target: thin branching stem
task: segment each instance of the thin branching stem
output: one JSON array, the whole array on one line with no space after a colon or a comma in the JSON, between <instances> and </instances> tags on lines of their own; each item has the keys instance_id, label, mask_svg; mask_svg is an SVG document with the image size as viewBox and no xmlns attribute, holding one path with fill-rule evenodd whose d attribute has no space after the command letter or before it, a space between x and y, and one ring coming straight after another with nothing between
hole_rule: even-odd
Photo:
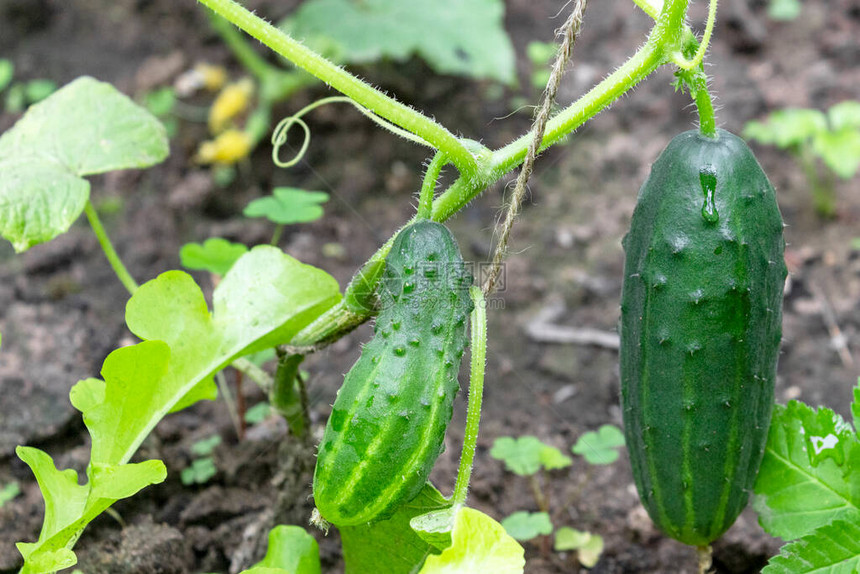
<instances>
[{"instance_id":1,"label":"thin branching stem","mask_svg":"<svg viewBox=\"0 0 860 574\"><path fill-rule=\"evenodd\" d=\"M101 222L97 212L90 200L87 200L84 209L85 214L96 237L107 259L118 278L130 295L134 294L138 287L137 283L130 274L117 253L104 228Z\"/></svg>"},{"instance_id":2,"label":"thin branching stem","mask_svg":"<svg viewBox=\"0 0 860 574\"><path fill-rule=\"evenodd\" d=\"M464 436L464 442L452 499L453 505L462 505L466 501L475 454L482 407L482 399L486 360L487 334L486 304L481 290L477 287L472 287L470 292L474 305L471 317L471 372L470 376L466 426Z\"/></svg>"},{"instance_id":3,"label":"thin branching stem","mask_svg":"<svg viewBox=\"0 0 860 574\"><path fill-rule=\"evenodd\" d=\"M446 156L441 152L437 152L429 164L426 170L419 197L419 203L417 211L417 219L429 219L432 214L433 201L437 183L439 177L442 169L447 162Z\"/></svg>"},{"instance_id":4,"label":"thin branching stem","mask_svg":"<svg viewBox=\"0 0 860 574\"><path fill-rule=\"evenodd\" d=\"M477 171L476 160L462 142L441 125L414 109L400 103L319 55L271 24L255 15L233 0L198 0L203 4L270 48L274 51L323 81L335 89L355 100L374 113L418 136L444 152L465 176L472 177Z\"/></svg>"}]
</instances>

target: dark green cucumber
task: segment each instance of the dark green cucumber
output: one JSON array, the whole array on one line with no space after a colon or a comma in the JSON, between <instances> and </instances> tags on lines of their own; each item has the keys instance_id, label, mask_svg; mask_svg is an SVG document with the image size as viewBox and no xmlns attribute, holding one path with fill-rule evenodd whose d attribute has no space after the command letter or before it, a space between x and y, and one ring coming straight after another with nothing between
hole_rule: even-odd
<instances>
[{"instance_id":1,"label":"dark green cucumber","mask_svg":"<svg viewBox=\"0 0 860 574\"><path fill-rule=\"evenodd\" d=\"M650 175L640 191L629 232L624 241L626 257L621 310L621 381L625 434L635 480L642 501L653 521L668 535L684 543L703 547L728 529L746 505L764 450L773 402L775 374L781 334L781 310L785 276L783 226L773 187L744 141L721 129L714 140L691 130L675 137L654 164Z\"/></svg>"},{"instance_id":2,"label":"dark green cucumber","mask_svg":"<svg viewBox=\"0 0 860 574\"><path fill-rule=\"evenodd\" d=\"M444 434L452 416L453 400L459 388L457 376L467 340L467 319L472 308L469 290L472 278L461 257L456 241L444 225L422 220L403 229L395 238L379 285L380 312L375 325L375 334L347 375L334 404L319 450L314 479L314 502L323 518L338 526L362 524L386 518L419 493L443 447Z\"/></svg>"}]
</instances>

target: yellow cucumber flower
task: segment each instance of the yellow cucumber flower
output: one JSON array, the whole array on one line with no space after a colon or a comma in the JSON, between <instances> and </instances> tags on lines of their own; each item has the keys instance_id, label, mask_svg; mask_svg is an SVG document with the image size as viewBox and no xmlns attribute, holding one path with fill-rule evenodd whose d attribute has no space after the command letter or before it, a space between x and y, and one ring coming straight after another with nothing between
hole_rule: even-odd
<instances>
[{"instance_id":1,"label":"yellow cucumber flower","mask_svg":"<svg viewBox=\"0 0 860 574\"><path fill-rule=\"evenodd\" d=\"M212 134L218 134L228 128L232 120L241 114L249 107L254 91L254 82L247 77L237 82L227 85L219 94L211 106L209 114L209 129Z\"/></svg>"},{"instance_id":2,"label":"yellow cucumber flower","mask_svg":"<svg viewBox=\"0 0 860 574\"><path fill-rule=\"evenodd\" d=\"M198 63L195 67L195 71L200 77L203 86L207 91L215 92L223 88L227 81L227 72L224 67L205 63Z\"/></svg>"},{"instance_id":3,"label":"yellow cucumber flower","mask_svg":"<svg viewBox=\"0 0 860 574\"><path fill-rule=\"evenodd\" d=\"M235 129L228 129L219 135L213 140L206 141L201 144L196 155L196 161L203 164L214 164L231 165L248 156L252 147L251 137L246 132Z\"/></svg>"}]
</instances>

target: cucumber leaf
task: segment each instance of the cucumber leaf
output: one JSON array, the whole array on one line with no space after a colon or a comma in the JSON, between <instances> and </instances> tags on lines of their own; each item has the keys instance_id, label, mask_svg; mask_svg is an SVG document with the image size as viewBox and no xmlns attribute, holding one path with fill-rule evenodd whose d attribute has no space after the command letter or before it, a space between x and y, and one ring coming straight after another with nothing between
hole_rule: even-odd
<instances>
[{"instance_id":1,"label":"cucumber leaf","mask_svg":"<svg viewBox=\"0 0 860 574\"><path fill-rule=\"evenodd\" d=\"M528 541L540 535L550 535L553 531L553 526L548 513L544 512L534 512L518 511L503 519L501 523L505 530L510 536L519 541Z\"/></svg>"},{"instance_id":2,"label":"cucumber leaf","mask_svg":"<svg viewBox=\"0 0 860 574\"><path fill-rule=\"evenodd\" d=\"M182 266L188 269L208 271L217 275L224 276L241 256L248 252L248 248L244 244L231 242L222 238L209 238L203 244L197 243L188 243L182 246L179 253Z\"/></svg>"},{"instance_id":3,"label":"cucumber leaf","mask_svg":"<svg viewBox=\"0 0 860 574\"><path fill-rule=\"evenodd\" d=\"M111 86L88 77L82 77L65 86L40 103L30 107L24 116L0 138L0 202L4 207L0 212L0 235L11 241L16 251L21 252L64 233L80 215L89 197L89 183L82 177L115 170L147 167L160 162L168 155L168 143L165 129L155 117Z\"/></svg>"},{"instance_id":4,"label":"cucumber leaf","mask_svg":"<svg viewBox=\"0 0 860 574\"><path fill-rule=\"evenodd\" d=\"M452 544L439 555L432 555L428 557L419 574L471 574L482 572L497 574L523 574L525 564L524 551L517 541L507 534L501 524L479 511L469 508L463 508L457 513L452 534Z\"/></svg>"},{"instance_id":5,"label":"cucumber leaf","mask_svg":"<svg viewBox=\"0 0 860 574\"><path fill-rule=\"evenodd\" d=\"M765 452L754 489L755 495L753 505L758 513L761 525L768 533L790 541L808 535L817 528L836 520L860 522L860 446L852 427L827 407L815 410L800 402L792 401L786 406L776 405L770 428Z\"/></svg>"},{"instance_id":6,"label":"cucumber leaf","mask_svg":"<svg viewBox=\"0 0 860 574\"><path fill-rule=\"evenodd\" d=\"M214 311L210 313L202 292L190 276L182 271L169 271L141 286L126 305L127 327L145 343L116 350L106 359L102 373L107 383L104 402L82 406L85 421L93 437L92 460L96 462L127 461L143 440L166 414L215 395L214 374L240 356L288 342L294 334L340 299L337 281L322 270L301 263L274 247L258 246L239 259L214 291Z\"/></svg>"},{"instance_id":7,"label":"cucumber leaf","mask_svg":"<svg viewBox=\"0 0 860 574\"><path fill-rule=\"evenodd\" d=\"M837 520L829 524L825 524L810 534L782 547L779 555L772 558L761 574L842 574L854 573L860 570L860 523L856 521Z\"/></svg>"},{"instance_id":8,"label":"cucumber leaf","mask_svg":"<svg viewBox=\"0 0 860 574\"><path fill-rule=\"evenodd\" d=\"M347 565L347 574L377 573L394 574L413 574L432 550L430 545L415 533L410 526L411 519L429 512L450 507L450 502L441 495L429 482L415 499L402 507L389 519L365 525L340 528L344 558Z\"/></svg>"},{"instance_id":9,"label":"cucumber leaf","mask_svg":"<svg viewBox=\"0 0 860 574\"><path fill-rule=\"evenodd\" d=\"M313 47L321 49L338 62L365 63L387 58L402 61L415 54L423 58L436 72L491 79L507 84L515 82L515 62L513 46L504 28L504 4L502 0L436 0L429 2L394 0L308 0L289 18L279 24L284 30Z\"/></svg>"},{"instance_id":10,"label":"cucumber leaf","mask_svg":"<svg viewBox=\"0 0 860 574\"><path fill-rule=\"evenodd\" d=\"M278 525L270 531L268 539L268 547L266 557L246 573L267 574L260 569L275 569L288 574L320 574L321 569L318 544L315 539L302 528L298 526Z\"/></svg>"},{"instance_id":11,"label":"cucumber leaf","mask_svg":"<svg viewBox=\"0 0 860 574\"><path fill-rule=\"evenodd\" d=\"M102 371L103 380L92 378L81 381L71 391L72 404L81 412L93 440L87 485L78 485L74 471L57 471L48 455L34 449L19 448L19 456L32 467L46 502L45 522L38 543L19 545L25 557L25 572L53 571L61 567L40 569L53 551L57 560L70 558L69 552L84 526L116 500L130 496L145 486L164 479L164 466L160 461L126 464L151 430L165 415L210 394L214 374L239 356L287 342L302 328L341 299L336 280L320 269L304 265L275 248L261 245L242 257L214 291L214 312L210 313L202 293L189 274L172 270L141 286L127 303L126 321L130 330L145 341L115 350L106 358Z\"/></svg>"}]
</instances>

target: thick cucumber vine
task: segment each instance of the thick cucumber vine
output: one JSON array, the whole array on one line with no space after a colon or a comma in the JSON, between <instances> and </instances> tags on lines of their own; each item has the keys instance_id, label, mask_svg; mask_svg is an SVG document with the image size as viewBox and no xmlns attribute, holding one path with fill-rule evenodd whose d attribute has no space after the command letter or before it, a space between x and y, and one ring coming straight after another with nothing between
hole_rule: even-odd
<instances>
[{"instance_id":1,"label":"thick cucumber vine","mask_svg":"<svg viewBox=\"0 0 860 574\"><path fill-rule=\"evenodd\" d=\"M490 185L523 162L529 145L528 133L498 150L490 150L467 140L455 137L441 125L420 113L396 101L313 52L232 0L199 0L205 5L292 62L350 97L367 110L412 133L435 147L460 171L460 177L433 202L431 218L442 223L461 209ZM694 63L699 61L699 52L705 54L684 22L689 0L667 0L660 8L645 0L638 0L637 4L656 20L646 44L615 71L580 98L549 119L540 149L544 149L558 142L631 89L663 64L688 63L681 58L691 40L695 42ZM360 269L348 286L343 301L320 317L295 337L291 343L291 351L306 351L335 340L365 321L376 311L370 303L392 240L388 240ZM706 102L710 102L706 87L702 82L695 96L704 126L713 115L708 115ZM707 36L702 44L707 47Z\"/></svg>"}]
</instances>

